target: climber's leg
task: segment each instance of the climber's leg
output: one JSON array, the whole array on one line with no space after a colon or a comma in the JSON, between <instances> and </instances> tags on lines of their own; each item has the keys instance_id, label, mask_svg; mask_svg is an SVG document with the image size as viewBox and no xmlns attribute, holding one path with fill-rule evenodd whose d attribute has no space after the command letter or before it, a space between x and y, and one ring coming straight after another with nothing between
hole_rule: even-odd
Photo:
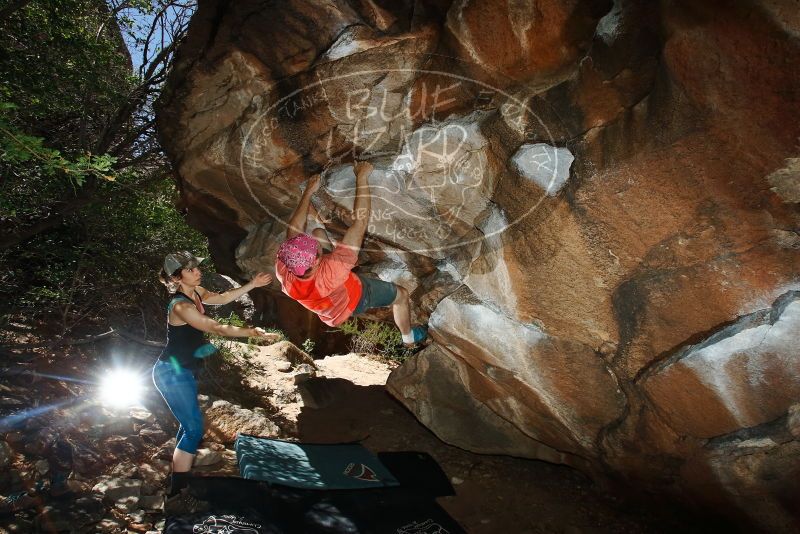
<instances>
[{"instance_id":1,"label":"climber's leg","mask_svg":"<svg viewBox=\"0 0 800 534\"><path fill-rule=\"evenodd\" d=\"M413 345L425 339L427 332L426 327L416 326L412 328L411 323L410 297L407 289L392 283L358 275L362 283L362 295L359 303L353 313L359 315L371 309L391 306L395 323L400 331L405 344Z\"/></svg>"},{"instance_id":2,"label":"climber's leg","mask_svg":"<svg viewBox=\"0 0 800 534\"><path fill-rule=\"evenodd\" d=\"M397 286L396 297L392 304L392 308L394 320L400 331L405 343L406 339L411 332L410 306L408 290L403 287Z\"/></svg>"},{"instance_id":3,"label":"climber's leg","mask_svg":"<svg viewBox=\"0 0 800 534\"><path fill-rule=\"evenodd\" d=\"M371 309L393 306L399 292L404 289L390 282L386 282L378 279L362 276L357 274L362 286L362 293L358 304L353 313L355 315L361 314Z\"/></svg>"}]
</instances>

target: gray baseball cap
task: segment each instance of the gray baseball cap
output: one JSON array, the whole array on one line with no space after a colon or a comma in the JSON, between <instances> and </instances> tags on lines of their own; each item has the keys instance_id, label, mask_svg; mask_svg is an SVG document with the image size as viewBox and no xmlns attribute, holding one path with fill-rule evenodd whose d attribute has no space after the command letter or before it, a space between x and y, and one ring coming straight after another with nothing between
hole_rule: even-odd
<instances>
[{"instance_id":1,"label":"gray baseball cap","mask_svg":"<svg viewBox=\"0 0 800 534\"><path fill-rule=\"evenodd\" d=\"M165 258L163 264L165 272L171 275L172 274L179 269L190 269L198 266L207 258L197 257L186 251L180 251L180 252L168 254Z\"/></svg>"}]
</instances>

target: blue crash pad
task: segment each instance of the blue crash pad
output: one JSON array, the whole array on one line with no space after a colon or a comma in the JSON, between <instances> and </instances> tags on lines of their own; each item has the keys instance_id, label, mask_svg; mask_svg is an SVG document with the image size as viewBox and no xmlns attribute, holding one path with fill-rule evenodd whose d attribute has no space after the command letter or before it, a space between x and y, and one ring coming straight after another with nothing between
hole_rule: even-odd
<instances>
[{"instance_id":1,"label":"blue crash pad","mask_svg":"<svg viewBox=\"0 0 800 534\"><path fill-rule=\"evenodd\" d=\"M374 454L359 444L307 444L290 442L239 434L235 444L240 473L244 479L265 481L271 484L287 486L296 488L328 490L339 489L360 489L398 486L399 482Z\"/></svg>"}]
</instances>

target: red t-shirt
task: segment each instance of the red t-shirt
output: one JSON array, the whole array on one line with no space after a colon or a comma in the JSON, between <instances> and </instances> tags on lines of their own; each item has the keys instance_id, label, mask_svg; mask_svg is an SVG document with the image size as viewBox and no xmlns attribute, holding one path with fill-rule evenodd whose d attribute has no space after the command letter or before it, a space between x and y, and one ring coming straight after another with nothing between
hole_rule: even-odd
<instances>
[{"instance_id":1,"label":"red t-shirt","mask_svg":"<svg viewBox=\"0 0 800 534\"><path fill-rule=\"evenodd\" d=\"M358 305L362 293L361 280L351 271L357 264L358 254L353 250L339 243L330 254L324 254L314 275L307 279L299 278L289 271L283 262L276 258L276 273L284 293L318 315L322 322L331 326L337 326L347 320Z\"/></svg>"}]
</instances>

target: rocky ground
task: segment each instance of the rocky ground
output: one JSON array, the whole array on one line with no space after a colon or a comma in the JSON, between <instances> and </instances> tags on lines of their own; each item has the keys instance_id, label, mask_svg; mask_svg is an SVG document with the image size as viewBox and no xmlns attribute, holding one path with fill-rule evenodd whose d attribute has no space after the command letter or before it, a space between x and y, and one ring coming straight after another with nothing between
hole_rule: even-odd
<instances>
[{"instance_id":1,"label":"rocky ground","mask_svg":"<svg viewBox=\"0 0 800 534\"><path fill-rule=\"evenodd\" d=\"M701 530L697 523L675 508L660 508L650 501L633 501L610 497L577 471L566 467L508 457L475 455L441 442L386 393L384 386L393 364L375 356L350 354L315 360L287 341L264 347L230 346L233 353L206 368L201 404L207 421L207 433L197 460L197 473L237 475L235 454L231 448L236 431L316 442L362 441L372 451L422 450L436 458L452 481L458 495L440 499L441 505L472 533L607 532L656 532ZM152 351L111 341L58 351L6 352L0 389L0 494L4 498L0 518L0 532L156 532L163 526L162 501L174 439L175 423L158 396L150 389L140 407L110 411L95 400L97 378L101 370L119 362L140 368L146 380Z\"/></svg>"}]
</instances>

